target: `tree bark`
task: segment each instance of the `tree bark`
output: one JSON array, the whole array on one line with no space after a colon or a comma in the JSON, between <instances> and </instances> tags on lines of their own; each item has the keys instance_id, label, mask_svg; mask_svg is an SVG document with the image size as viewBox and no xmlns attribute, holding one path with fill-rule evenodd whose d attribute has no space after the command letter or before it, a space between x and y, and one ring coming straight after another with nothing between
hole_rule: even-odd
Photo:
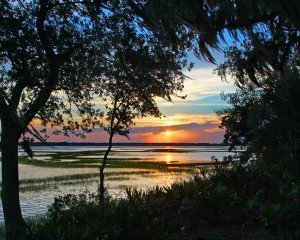
<instances>
[{"instance_id":1,"label":"tree bark","mask_svg":"<svg viewBox=\"0 0 300 240\"><path fill-rule=\"evenodd\" d=\"M117 127L119 124L119 120L116 125L114 127L114 123L116 115L118 99L118 95L116 95L114 99L114 104L109 126L109 138L108 147L104 155L102 164L101 165L99 171L100 182L99 185L99 204L103 206L102 207L104 206L105 194L104 180L105 176L104 175L104 171L109 153L110 153L112 146L113 137L115 133L115 127Z\"/></svg>"},{"instance_id":2,"label":"tree bark","mask_svg":"<svg viewBox=\"0 0 300 240\"><path fill-rule=\"evenodd\" d=\"M109 153L112 147L113 132L111 132L110 135L109 140L109 144L107 149L104 155L102 164L101 164L99 172L100 172L100 176L99 191L99 201L100 205L102 205L104 204L105 196L104 177L105 179L104 172L104 171L106 164Z\"/></svg>"},{"instance_id":3,"label":"tree bark","mask_svg":"<svg viewBox=\"0 0 300 240\"><path fill-rule=\"evenodd\" d=\"M5 223L6 234L8 240L17 239L21 239L23 234L26 234L26 224L22 216L19 197L19 185L18 162L18 142L20 135L18 128L13 122L8 119L2 119L1 123L2 125L1 143L2 163L2 189L1 193L2 201Z\"/></svg>"}]
</instances>

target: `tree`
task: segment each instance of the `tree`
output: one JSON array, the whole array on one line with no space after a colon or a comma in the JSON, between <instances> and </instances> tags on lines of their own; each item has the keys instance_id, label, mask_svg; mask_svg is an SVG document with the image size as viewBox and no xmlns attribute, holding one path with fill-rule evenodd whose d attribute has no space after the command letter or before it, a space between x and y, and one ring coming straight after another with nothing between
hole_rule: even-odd
<instances>
[{"instance_id":1,"label":"tree","mask_svg":"<svg viewBox=\"0 0 300 240\"><path fill-rule=\"evenodd\" d=\"M112 146L114 134L116 134L127 137L130 132L130 128L136 118L141 118L150 115L160 117L160 112L154 99L158 97L171 101L171 96L174 95L178 96L178 93L182 91L184 76L181 69L186 65L186 60L181 61L184 51L168 52L163 53L159 43L152 36L142 37L135 31L134 26L128 25L121 25L117 31L113 33L109 39L115 43L119 42L108 57L109 61L109 65L103 73L105 77L100 88L104 90L103 94L108 102L106 105L107 110L106 115L107 126L103 129L109 133L108 147L104 155L100 170L99 200L103 204L105 191L104 184L104 171Z\"/></svg>"},{"instance_id":2,"label":"tree","mask_svg":"<svg viewBox=\"0 0 300 240\"><path fill-rule=\"evenodd\" d=\"M248 42L244 49L231 48L228 54L229 58L219 69L219 73L224 77L225 72L231 74L237 82L238 89L236 93L224 95L224 100L225 98L232 107L218 111L221 118L221 127L225 128L225 142L231 144L231 147L239 146L243 146L247 147L247 151L243 154L241 159L243 163L248 162L249 159L256 159L258 164L269 169L273 167L282 169L291 168L295 170L300 168L300 127L299 122L300 118L299 111L299 103L298 98L300 90L299 53L292 45L287 53L286 58L280 58L277 54L282 57L282 51L272 52L273 56L269 53L269 64L265 60L261 65L260 61L254 61L255 65L253 74L249 75L249 67L254 66L246 64L251 57L255 52L255 46Z\"/></svg>"},{"instance_id":3,"label":"tree","mask_svg":"<svg viewBox=\"0 0 300 240\"><path fill-rule=\"evenodd\" d=\"M0 20L0 59L1 63L0 74L0 113L2 129L2 199L7 233L9 238L17 238L25 229L25 223L21 215L18 186L18 141L21 135L35 131L30 123L37 118L45 125L49 122L53 127L61 126L56 133L62 132L66 134L74 132L80 135L80 130L89 131L99 122L98 117L100 113L92 106L91 101L94 95L101 95L101 88L97 88L95 84L101 80L100 76L107 63L106 58L110 53L113 42L107 41L107 37L122 23L135 25L135 29L142 37L152 36L148 41L160 51L159 58L178 55L176 59L182 58L184 52L193 48L193 43L197 41L198 45L194 47L197 54L201 55L213 62L209 49L218 47L219 38L224 39L224 29L230 29L234 36L234 29L243 29L246 25L248 31L256 22L269 21L279 16L288 17L294 21L298 18L298 10L294 5L266 4L267 1L259 1L260 11L256 11L255 4L250 8L245 8L236 0L223 5L223 1L208 1L181 3L184 1L171 1L165 4L161 1L99 1L69 1L47 0L24 1L2 0L0 4L1 15ZM73 116L74 107L70 107L68 102L72 103L77 108L82 121ZM110 21L115 22L109 28L105 25ZM280 6L279 13L275 12L276 6ZM248 17L250 21L241 20ZM256 13L260 14L254 19ZM247 9L246 14L242 9ZM281 14L288 12L292 14Z\"/></svg>"},{"instance_id":4,"label":"tree","mask_svg":"<svg viewBox=\"0 0 300 240\"><path fill-rule=\"evenodd\" d=\"M41 0L39 1L1 1L0 6L1 13L0 20L1 35L0 40L0 59L1 63L0 74L0 113L2 128L1 138L2 142L2 198L6 228L8 239L18 239L26 230L26 224L22 217L19 200L18 165L18 143L20 136L36 132L31 122L37 118L45 127L49 122L52 127L60 127L54 133L63 133L67 135L71 133L82 134L81 130L89 131L99 123L100 112L93 105L91 101L95 95L103 97L101 85L104 80L103 70L110 67L110 56L121 42L115 42L111 37L113 32L118 31L121 25L130 25L132 30L136 32L136 37L144 39L140 44L145 44L144 49L156 49L155 58L162 60L171 57L173 61L166 61L166 65L177 61L175 69L166 82L164 77L156 78L157 89L164 85L170 85L170 89L176 90L176 86L181 87L181 83L176 83L176 74L180 73L185 64L182 60L189 46L185 30L178 28L178 34L173 36L173 41L167 41L161 34L159 38L146 27L142 18L138 17L126 2L120 1L70 2L72 1ZM83 120L73 115L75 111ZM164 74L169 72L161 71L156 74ZM161 93L163 97L167 93ZM171 64L168 69L172 69Z\"/></svg>"},{"instance_id":5,"label":"tree","mask_svg":"<svg viewBox=\"0 0 300 240\"><path fill-rule=\"evenodd\" d=\"M141 7L135 6L136 12L144 18L147 24L155 30L167 29L170 34L179 26L184 26L192 31L194 52L197 56L202 57L211 62L215 62L210 50L220 50L222 44L226 44L230 38L238 41L253 36L259 29L271 36L278 34L278 30L291 34L295 34L299 33L300 23L299 17L300 11L300 6L298 0L291 0L288 5L285 1L277 0L259 0L255 1L241 0L233 0L229 1L217 0L212 1L196 0L183 1L179 0L172 0L168 1L160 0L149 0ZM287 45L282 42L274 42L270 47L275 47ZM288 42L292 43L296 40L291 38ZM135 1L130 1L132 6Z\"/></svg>"},{"instance_id":6,"label":"tree","mask_svg":"<svg viewBox=\"0 0 300 240\"><path fill-rule=\"evenodd\" d=\"M228 75L234 79L238 89L236 93L224 96L232 106L232 108L225 109L219 112L222 122L221 127L225 128L225 142L231 143L232 147L240 145L249 147L245 157L246 160L254 155L260 162L268 166L281 164L291 159L294 166L300 166L299 157L300 150L299 141L299 115L297 110L299 107L297 96L300 92L299 85L299 51L300 37L299 32L300 28L299 23L299 19L295 19L292 14L289 16L281 16L279 7L276 16L271 21L257 25L253 30L248 33L241 44L232 46L227 49L225 53L225 62L217 67L217 72L225 81ZM299 6L294 6L296 11ZM289 6L285 10L289 10Z\"/></svg>"},{"instance_id":7,"label":"tree","mask_svg":"<svg viewBox=\"0 0 300 240\"><path fill-rule=\"evenodd\" d=\"M0 42L0 60L1 64L0 75L0 105L2 153L2 196L3 208L8 239L18 238L25 230L25 223L22 217L19 200L18 165L18 141L21 136L33 131L31 123L33 119L37 118L45 125L50 121L55 125L63 125L63 114L72 117L71 109L62 100L64 95L78 107L80 114L84 119L81 126L79 121L70 119L66 132L82 128L87 131L85 122L92 122L96 124L98 120L91 119L88 115L93 114L96 119L97 115L88 102L91 96L89 90L92 86L90 79L98 77L97 71L102 68L99 62L101 58L100 51L101 42L93 39L91 28L84 22L82 18L90 19L87 6L72 6L64 7L57 2L42 0L22 4L6 1L1 1L0 6L0 27L1 31ZM75 12L79 13L76 17Z\"/></svg>"},{"instance_id":8,"label":"tree","mask_svg":"<svg viewBox=\"0 0 300 240\"><path fill-rule=\"evenodd\" d=\"M106 104L107 111L107 115L106 119L108 123L104 130L109 134L108 147L103 157L101 165L99 171L100 171L99 194L99 202L103 206L105 195L104 177L105 178L104 172L107 162L109 153L110 153L113 143L113 138L115 134L129 138L130 128L134 123L133 121L137 118L146 116L147 114L151 114L155 116L160 116L160 113L156 106L151 103L149 104L149 99L139 95L135 93L136 90L132 89L132 87L125 83L123 78L127 76L122 75L122 68L120 75L116 77L115 82L109 84L114 88L113 92L108 93L111 99L111 104ZM143 93L147 96L149 96L148 92ZM128 86L128 88L124 88L124 84ZM153 100L151 96L149 98Z\"/></svg>"}]
</instances>

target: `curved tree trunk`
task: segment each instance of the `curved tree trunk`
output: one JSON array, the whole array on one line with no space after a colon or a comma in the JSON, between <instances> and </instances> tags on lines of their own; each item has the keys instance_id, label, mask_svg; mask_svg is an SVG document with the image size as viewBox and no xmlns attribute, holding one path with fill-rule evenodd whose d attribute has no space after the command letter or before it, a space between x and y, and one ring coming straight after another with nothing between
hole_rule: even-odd
<instances>
[{"instance_id":1,"label":"curved tree trunk","mask_svg":"<svg viewBox=\"0 0 300 240\"><path fill-rule=\"evenodd\" d=\"M21 236L26 233L26 224L22 216L19 197L19 185L18 162L18 140L20 136L16 126L14 126L13 122L8 119L2 119L1 151L2 153L2 191L1 193L5 224L7 239L21 239Z\"/></svg>"},{"instance_id":2,"label":"curved tree trunk","mask_svg":"<svg viewBox=\"0 0 300 240\"><path fill-rule=\"evenodd\" d=\"M104 180L105 176L104 175L104 171L106 164L109 153L112 147L113 132L110 133L108 149L106 151L103 158L103 161L100 167L100 172L99 195L99 199L100 205L102 205L104 204L105 194Z\"/></svg>"}]
</instances>

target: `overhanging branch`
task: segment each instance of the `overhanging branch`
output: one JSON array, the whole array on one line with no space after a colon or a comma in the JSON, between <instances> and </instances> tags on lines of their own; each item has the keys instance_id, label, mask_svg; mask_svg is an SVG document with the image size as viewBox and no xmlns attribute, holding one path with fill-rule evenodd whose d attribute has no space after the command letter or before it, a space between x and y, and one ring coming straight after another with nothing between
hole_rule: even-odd
<instances>
[{"instance_id":1,"label":"overhanging branch","mask_svg":"<svg viewBox=\"0 0 300 240\"><path fill-rule=\"evenodd\" d=\"M44 28L44 24L47 18L48 12L49 11L48 0L40 0L40 9L38 13L37 23L36 21L37 32L43 48L44 48L49 64L50 69L47 75L44 87L39 92L37 97L34 101L30 106L22 118L25 124L28 125L40 109L45 105L48 100L58 81L58 78L60 62L59 59L55 53L51 44L48 34Z\"/></svg>"}]
</instances>

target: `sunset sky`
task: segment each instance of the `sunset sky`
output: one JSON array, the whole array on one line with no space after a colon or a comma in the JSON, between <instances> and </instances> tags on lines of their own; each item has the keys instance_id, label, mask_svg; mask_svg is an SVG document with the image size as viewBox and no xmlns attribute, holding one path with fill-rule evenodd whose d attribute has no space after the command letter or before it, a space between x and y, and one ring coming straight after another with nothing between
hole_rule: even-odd
<instances>
[{"instance_id":1,"label":"sunset sky","mask_svg":"<svg viewBox=\"0 0 300 240\"><path fill-rule=\"evenodd\" d=\"M223 131L219 129L219 121L214 111L227 106L225 102L221 100L220 94L222 91L226 93L233 92L235 88L232 82L223 82L218 75L212 72L217 66L195 58L192 55L189 59L196 63L193 70L184 72L188 77L185 82L185 88L183 94L188 96L185 100L179 99L173 99L173 103L160 99L157 100L159 106L162 113L165 117L159 118L150 117L136 120L136 124L133 128L129 136L130 140L124 137L119 136L115 136L114 142L133 142L178 143L182 142L193 143L197 142L220 143L223 141ZM88 134L86 138L82 139L75 137L51 136L48 141L91 142L107 142L109 136L100 129L95 129L92 133ZM214 56L219 64L223 60L223 55L220 53L215 53Z\"/></svg>"}]
</instances>

